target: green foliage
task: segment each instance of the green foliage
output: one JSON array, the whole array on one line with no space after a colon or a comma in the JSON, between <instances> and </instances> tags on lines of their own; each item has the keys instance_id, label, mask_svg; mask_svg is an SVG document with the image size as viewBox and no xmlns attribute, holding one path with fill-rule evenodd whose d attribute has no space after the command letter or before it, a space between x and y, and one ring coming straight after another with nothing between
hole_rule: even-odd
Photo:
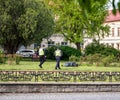
<instances>
[{"instance_id":1,"label":"green foliage","mask_svg":"<svg viewBox=\"0 0 120 100\"><path fill-rule=\"evenodd\" d=\"M9 65L12 65L14 60L13 57L13 55L11 54L7 54L7 60Z\"/></svg>"},{"instance_id":2,"label":"green foliage","mask_svg":"<svg viewBox=\"0 0 120 100\"><path fill-rule=\"evenodd\" d=\"M104 5L109 1L107 0L88 0L90 1L86 0L78 0L79 4L82 8L83 9L85 9L89 11L90 13L92 9L94 3L97 4L95 3L99 3L99 5L103 6Z\"/></svg>"},{"instance_id":3,"label":"green foliage","mask_svg":"<svg viewBox=\"0 0 120 100\"><path fill-rule=\"evenodd\" d=\"M98 54L90 54L86 56L86 61L90 64L94 64L99 65L101 62L102 55Z\"/></svg>"},{"instance_id":4,"label":"green foliage","mask_svg":"<svg viewBox=\"0 0 120 100\"><path fill-rule=\"evenodd\" d=\"M0 43L4 48L7 52L7 53L12 54L17 51L18 47L22 44L26 46L32 43L39 43L43 40L42 39L47 37L53 33L54 25L54 19L52 15L52 13L45 5L42 0L0 0L0 37Z\"/></svg>"},{"instance_id":5,"label":"green foliage","mask_svg":"<svg viewBox=\"0 0 120 100\"><path fill-rule=\"evenodd\" d=\"M55 59L55 57L54 53L57 48L56 46L50 46L52 47L47 47L49 48L45 49L45 54L47 57L47 59L53 59L51 60Z\"/></svg>"},{"instance_id":6,"label":"green foliage","mask_svg":"<svg viewBox=\"0 0 120 100\"><path fill-rule=\"evenodd\" d=\"M73 56L80 57L81 53L80 51L74 48L67 46L61 46L61 49L63 53L63 57L62 55L63 59L64 60L68 60L70 56Z\"/></svg>"},{"instance_id":7,"label":"green foliage","mask_svg":"<svg viewBox=\"0 0 120 100\"><path fill-rule=\"evenodd\" d=\"M65 60L69 60L70 55L71 56L75 56L79 57L81 55L80 51L74 48L67 46L60 46L59 48L61 49L62 53L62 58L60 59ZM52 47L48 47L45 51L46 51L46 55L48 59L55 59L54 52L57 48L57 46L50 46Z\"/></svg>"},{"instance_id":8,"label":"green foliage","mask_svg":"<svg viewBox=\"0 0 120 100\"><path fill-rule=\"evenodd\" d=\"M118 0L88 0L90 1L86 0L78 0L79 4L82 8L82 9L86 9L87 11L91 12L93 2L98 3L101 5L103 5L109 2L112 6L113 8L112 12L114 13L112 14L116 14L117 10L116 12L116 9L119 10L120 13L120 1Z\"/></svg>"},{"instance_id":9,"label":"green foliage","mask_svg":"<svg viewBox=\"0 0 120 100\"><path fill-rule=\"evenodd\" d=\"M20 61L22 61L22 56L17 54L8 54L7 56L7 60L9 65L13 65L14 62L16 65L20 64Z\"/></svg>"},{"instance_id":10,"label":"green foliage","mask_svg":"<svg viewBox=\"0 0 120 100\"><path fill-rule=\"evenodd\" d=\"M102 59L102 62L104 66L109 66L114 60L114 55L110 55L105 57Z\"/></svg>"},{"instance_id":11,"label":"green foliage","mask_svg":"<svg viewBox=\"0 0 120 100\"><path fill-rule=\"evenodd\" d=\"M72 55L69 57L69 61L77 62L81 59L80 58Z\"/></svg>"},{"instance_id":12,"label":"green foliage","mask_svg":"<svg viewBox=\"0 0 120 100\"><path fill-rule=\"evenodd\" d=\"M3 51L0 49L0 64L5 64L6 60L6 58Z\"/></svg>"},{"instance_id":13,"label":"green foliage","mask_svg":"<svg viewBox=\"0 0 120 100\"><path fill-rule=\"evenodd\" d=\"M113 67L120 66L118 65L119 63L120 62L116 63L115 60L116 59L114 55L109 55L107 56L99 54L90 54L84 57L81 57L80 61L81 65L84 63L85 63L90 66L92 65L92 66L96 65L97 66L106 66L104 67L109 66L110 67L111 65L112 67L114 63L115 66Z\"/></svg>"},{"instance_id":14,"label":"green foliage","mask_svg":"<svg viewBox=\"0 0 120 100\"><path fill-rule=\"evenodd\" d=\"M92 37L97 36L100 38L100 37L104 37L104 35L108 34L109 30L109 27L106 25L103 26L103 23L107 14L107 11L105 5L107 2L107 0L103 1L95 0L61 0L45 0L46 2L50 2L48 3L54 12L56 16L59 18L55 21L56 25L56 31L63 34L66 39L75 44L78 50L82 49L81 48L78 44L83 43L84 34L85 32L86 36Z\"/></svg>"},{"instance_id":15,"label":"green foliage","mask_svg":"<svg viewBox=\"0 0 120 100\"><path fill-rule=\"evenodd\" d=\"M93 54L97 54L95 53L107 56L112 55L114 55L116 58L117 54L120 54L120 51L110 46L107 46L103 44L99 44L98 42L94 42L92 43L87 46L86 45L85 52L86 55Z\"/></svg>"},{"instance_id":16,"label":"green foliage","mask_svg":"<svg viewBox=\"0 0 120 100\"><path fill-rule=\"evenodd\" d=\"M22 61L22 56L20 55L15 54L14 56L13 56L16 64L20 64L21 59Z\"/></svg>"},{"instance_id":17,"label":"green foliage","mask_svg":"<svg viewBox=\"0 0 120 100\"><path fill-rule=\"evenodd\" d=\"M120 51L110 46L107 46L103 44L99 44L98 42L94 42L90 44L85 48L86 59L87 57L88 62L92 63L90 64L97 63L101 63L102 62L104 66L108 66L112 63L110 62L118 62L119 60Z\"/></svg>"},{"instance_id":18,"label":"green foliage","mask_svg":"<svg viewBox=\"0 0 120 100\"><path fill-rule=\"evenodd\" d=\"M82 16L82 11L81 13L80 8L77 1L73 0L62 0L58 2L54 2L58 5L59 5L59 8L56 8L56 15L60 16L58 20L56 22L56 27L57 31L62 33L67 40L76 44L76 43L80 43L83 42L83 34L84 24L84 20ZM80 48L76 45L79 50Z\"/></svg>"}]
</instances>

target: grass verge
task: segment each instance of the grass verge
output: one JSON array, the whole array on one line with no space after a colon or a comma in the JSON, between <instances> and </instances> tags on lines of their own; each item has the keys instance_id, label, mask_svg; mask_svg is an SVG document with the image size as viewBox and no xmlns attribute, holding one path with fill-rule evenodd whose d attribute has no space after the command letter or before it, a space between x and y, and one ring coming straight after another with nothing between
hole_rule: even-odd
<instances>
[{"instance_id":1,"label":"grass verge","mask_svg":"<svg viewBox=\"0 0 120 100\"><path fill-rule=\"evenodd\" d=\"M12 65L6 64L0 64L0 70L42 70L40 71L44 70L43 71L45 70L50 71L54 71L55 69L56 62L54 61L47 61L43 64L43 68L39 68L38 64L39 66L39 61L21 61L19 65L16 65L14 62ZM62 66L63 65L64 65L65 61L61 61L61 64L60 62L61 67L60 71L85 71L83 72L88 71L86 72L91 71L104 71L117 72L115 71L119 72L120 71L120 67L113 66L113 67L96 66L94 65L89 66L85 65L80 65L77 67L68 67Z\"/></svg>"}]
</instances>

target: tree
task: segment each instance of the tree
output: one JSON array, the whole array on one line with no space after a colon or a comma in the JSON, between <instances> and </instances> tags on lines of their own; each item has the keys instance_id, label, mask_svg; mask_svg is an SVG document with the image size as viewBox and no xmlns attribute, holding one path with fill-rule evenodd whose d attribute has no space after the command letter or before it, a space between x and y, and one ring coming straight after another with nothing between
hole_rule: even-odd
<instances>
[{"instance_id":1,"label":"tree","mask_svg":"<svg viewBox=\"0 0 120 100\"><path fill-rule=\"evenodd\" d=\"M42 0L0 0L0 45L3 46L4 50L7 50L7 53L11 53L11 54L16 52L18 48L21 44L28 45L32 43L39 43L41 42L43 37L46 37L52 34L53 33L54 25L54 19L52 15L50 10L46 7Z\"/></svg>"},{"instance_id":2,"label":"tree","mask_svg":"<svg viewBox=\"0 0 120 100\"><path fill-rule=\"evenodd\" d=\"M83 9L85 8L86 9L90 12L91 11L92 3L94 2L98 2L102 5L104 5L108 2L111 3L111 4L113 8L112 12L113 10L113 14L116 14L116 9L118 9L120 13L120 1L116 0L88 0L90 1L86 0L78 0L78 1L80 5ZM116 4L117 2L117 6Z\"/></svg>"},{"instance_id":3,"label":"tree","mask_svg":"<svg viewBox=\"0 0 120 100\"><path fill-rule=\"evenodd\" d=\"M66 40L70 40L69 41L76 44L78 50L79 49L80 51L80 43L84 42L83 41L83 34L84 24L84 20L83 20L81 15L82 15L81 9L80 8L78 4L79 3L75 1L77 0L46 0L48 4L54 12L54 14L56 18L55 22L56 24L56 33L62 33L66 39Z\"/></svg>"},{"instance_id":4,"label":"tree","mask_svg":"<svg viewBox=\"0 0 120 100\"><path fill-rule=\"evenodd\" d=\"M91 37L95 39L97 36L98 40L98 41L102 38L107 34L108 36L109 32L109 28L111 28L107 25L103 25L104 22L108 13L106 4L104 4L104 5L98 2L94 2L93 0L88 0L92 2L91 3L90 11L88 11L88 10L81 7L81 8L83 12L84 17L85 17L86 22L85 24L86 28L85 32L86 31L88 37ZM82 6L84 5L79 5Z\"/></svg>"},{"instance_id":5,"label":"tree","mask_svg":"<svg viewBox=\"0 0 120 100\"><path fill-rule=\"evenodd\" d=\"M80 51L81 45L79 44L83 43L83 40L85 35L91 37L93 37L97 35L100 37L101 35L104 36L109 29L107 26L102 26L105 18L107 14L106 9L103 5L98 2L92 2L91 9L90 9L91 11L87 12L89 11L85 9L81 6L85 6L79 4L78 0L50 0L49 3L51 7L54 11L56 16L60 16L59 17L56 21L56 28L58 32L62 33L65 37L65 38L71 42L75 43L78 50L79 49ZM88 0L90 1L92 0ZM83 1L84 3L84 0Z\"/></svg>"}]
</instances>

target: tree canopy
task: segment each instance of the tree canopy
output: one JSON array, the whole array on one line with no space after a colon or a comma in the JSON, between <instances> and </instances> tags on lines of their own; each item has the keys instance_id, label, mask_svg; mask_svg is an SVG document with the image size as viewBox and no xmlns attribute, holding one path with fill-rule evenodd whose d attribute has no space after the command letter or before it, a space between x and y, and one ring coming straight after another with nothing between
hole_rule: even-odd
<instances>
[{"instance_id":1,"label":"tree canopy","mask_svg":"<svg viewBox=\"0 0 120 100\"><path fill-rule=\"evenodd\" d=\"M80 5L83 9L87 9L90 13L91 11L93 1L94 2L96 2L102 5L104 5L109 2L112 6L113 10L112 8L113 14L116 14L116 9L118 9L120 13L120 1L116 0L78 0L78 1Z\"/></svg>"},{"instance_id":2,"label":"tree canopy","mask_svg":"<svg viewBox=\"0 0 120 100\"><path fill-rule=\"evenodd\" d=\"M109 31L109 27L107 26L103 26L104 21L107 14L107 11L105 5L108 2L106 2L103 4L102 4L98 2L93 2L93 0L87 0L86 2L87 4L91 1L91 7L85 8L84 5L84 0L80 0L83 2L81 2L77 0L46 0L50 2L48 3L54 11L55 16L59 17L58 18L56 21L56 26L57 32L59 32L63 34L66 38L68 40L71 42L75 43L78 49L80 50L80 44L84 42L84 36L92 37L97 36L99 36L99 39L102 35L103 36Z\"/></svg>"},{"instance_id":3,"label":"tree canopy","mask_svg":"<svg viewBox=\"0 0 120 100\"><path fill-rule=\"evenodd\" d=\"M3 50L7 50L8 53L12 53L16 52L18 48L21 44L26 45L28 45L32 43L39 43L41 42L43 38L47 37L53 33L54 29L54 19L52 15L52 12L47 8L42 0L0 0L0 45L5 49Z\"/></svg>"},{"instance_id":4,"label":"tree canopy","mask_svg":"<svg viewBox=\"0 0 120 100\"><path fill-rule=\"evenodd\" d=\"M107 25L103 25L104 22L108 13L108 6L105 4L107 4L107 0L106 1L106 3L104 0L104 3L98 2L93 0L89 0L91 4L91 7L85 8L81 7L84 5L80 4L80 6L83 12L83 16L84 16L86 21L85 26L86 24L86 30L88 37L96 38L97 35L98 39L102 38L107 34L108 36L109 32L109 26ZM89 9L91 10L88 10Z\"/></svg>"}]
</instances>

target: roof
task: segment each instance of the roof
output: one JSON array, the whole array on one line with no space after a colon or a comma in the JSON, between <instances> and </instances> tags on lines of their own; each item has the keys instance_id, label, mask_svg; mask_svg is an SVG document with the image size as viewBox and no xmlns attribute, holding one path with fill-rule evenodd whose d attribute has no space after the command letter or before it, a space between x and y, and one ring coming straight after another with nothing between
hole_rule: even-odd
<instances>
[{"instance_id":1,"label":"roof","mask_svg":"<svg viewBox=\"0 0 120 100\"><path fill-rule=\"evenodd\" d=\"M112 10L108 10L108 16L106 17L105 22L109 22L120 21L120 11L119 13L118 9L115 15L112 13Z\"/></svg>"}]
</instances>

